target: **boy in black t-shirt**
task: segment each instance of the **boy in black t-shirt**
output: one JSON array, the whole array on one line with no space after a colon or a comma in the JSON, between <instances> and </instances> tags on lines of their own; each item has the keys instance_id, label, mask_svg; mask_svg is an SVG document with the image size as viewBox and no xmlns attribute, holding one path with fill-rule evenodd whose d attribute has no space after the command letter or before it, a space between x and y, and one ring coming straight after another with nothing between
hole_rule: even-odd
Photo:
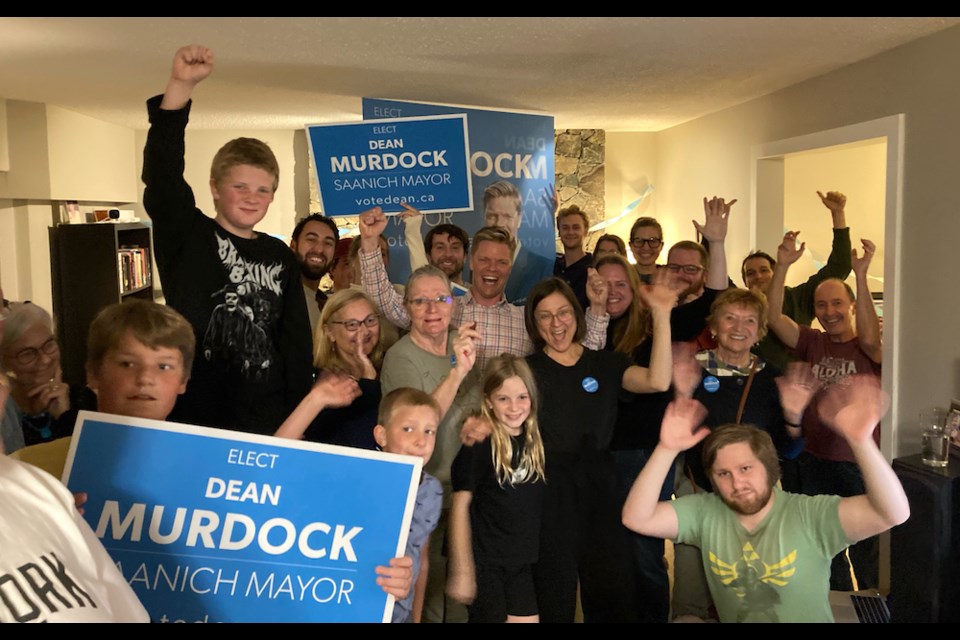
<instances>
[{"instance_id":1,"label":"boy in black t-shirt","mask_svg":"<svg viewBox=\"0 0 960 640\"><path fill-rule=\"evenodd\" d=\"M150 128L144 153L144 206L153 220L155 253L167 303L188 318L201 347L192 368L190 385L170 416L175 421L267 434L273 433L310 388L312 339L295 256L283 242L253 229L266 214L278 185L279 167L273 152L260 140L242 137L230 141L219 150L212 161L210 185L217 215L211 220L196 207L193 191L184 179L184 136L194 87L213 71L213 52L205 47L194 45L178 49L164 94L147 100Z\"/></svg>"}]
</instances>

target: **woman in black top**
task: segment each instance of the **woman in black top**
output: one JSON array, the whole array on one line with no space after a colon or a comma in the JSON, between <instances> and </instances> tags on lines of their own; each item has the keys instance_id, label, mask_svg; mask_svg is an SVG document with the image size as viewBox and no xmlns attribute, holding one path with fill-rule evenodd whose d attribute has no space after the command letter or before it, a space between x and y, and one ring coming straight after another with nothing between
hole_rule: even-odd
<instances>
[{"instance_id":1,"label":"woman in black top","mask_svg":"<svg viewBox=\"0 0 960 640\"><path fill-rule=\"evenodd\" d=\"M335 293L327 300L316 328L314 364L317 368L317 382L297 408L276 432L277 437L304 438L309 441L368 449L377 449L373 435L381 394L379 371L383 356L383 342L379 317L372 302L360 289L345 289Z\"/></svg>"},{"instance_id":2,"label":"woman in black top","mask_svg":"<svg viewBox=\"0 0 960 640\"><path fill-rule=\"evenodd\" d=\"M623 581L630 579L621 538L620 512L613 463L608 451L616 418L617 399L622 389L640 393L667 389L671 376L669 316L677 295L664 286L655 286L646 295L652 310L654 330L654 354L649 368L632 365L626 355L607 351L591 351L580 344L585 332L585 315L568 284L556 277L538 283L527 298L525 318L528 331L538 350L527 358L536 380L541 401L537 416L544 443L547 479L541 529L540 557L534 572L541 622L573 622L578 578L585 621L623 621L632 618L631 603L620 594ZM607 283L591 268L587 288L592 308L606 314Z\"/></svg>"}]
</instances>

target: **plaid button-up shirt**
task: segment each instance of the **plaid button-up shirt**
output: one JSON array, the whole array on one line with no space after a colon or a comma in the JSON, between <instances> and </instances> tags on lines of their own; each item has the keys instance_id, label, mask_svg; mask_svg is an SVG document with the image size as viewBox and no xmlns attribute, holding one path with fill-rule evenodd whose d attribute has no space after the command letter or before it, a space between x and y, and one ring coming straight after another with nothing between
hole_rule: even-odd
<instances>
[{"instance_id":1,"label":"plaid button-up shirt","mask_svg":"<svg viewBox=\"0 0 960 640\"><path fill-rule=\"evenodd\" d=\"M534 346L525 328L524 309L509 303L504 296L496 304L489 306L481 305L472 297L472 291L462 296L454 297L451 313L451 323L455 328L474 321L482 337L477 352L477 363L481 372L489 360L503 353L525 356L533 352ZM410 329L410 317L403 303L403 298L390 283L379 251L368 255L361 248L360 255L363 290L372 299L386 319L402 329ZM596 350L602 349L605 343L609 314L600 317L587 312L587 332L583 342L584 347Z\"/></svg>"}]
</instances>

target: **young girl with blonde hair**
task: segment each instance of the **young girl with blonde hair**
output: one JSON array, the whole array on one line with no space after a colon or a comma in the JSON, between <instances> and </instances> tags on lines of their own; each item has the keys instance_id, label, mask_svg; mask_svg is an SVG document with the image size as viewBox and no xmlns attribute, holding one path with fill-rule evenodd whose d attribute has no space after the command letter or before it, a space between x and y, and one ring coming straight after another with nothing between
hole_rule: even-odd
<instances>
[{"instance_id":1,"label":"young girl with blonde hair","mask_svg":"<svg viewBox=\"0 0 960 640\"><path fill-rule=\"evenodd\" d=\"M489 362L483 380L482 414L492 425L492 434L484 441L461 449L452 467L453 499L450 519L450 566L446 591L452 599L468 604L470 622L539 622L532 567L539 555L539 535L544 481L544 449L537 422L537 391L531 370L522 358L503 353Z\"/></svg>"}]
</instances>

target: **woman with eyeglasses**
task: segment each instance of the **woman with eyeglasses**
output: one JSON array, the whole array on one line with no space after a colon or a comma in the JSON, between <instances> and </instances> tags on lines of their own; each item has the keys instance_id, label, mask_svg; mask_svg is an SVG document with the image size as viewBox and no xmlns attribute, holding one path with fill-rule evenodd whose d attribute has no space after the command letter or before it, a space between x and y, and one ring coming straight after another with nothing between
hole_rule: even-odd
<instances>
[{"instance_id":1,"label":"woman with eyeglasses","mask_svg":"<svg viewBox=\"0 0 960 640\"><path fill-rule=\"evenodd\" d=\"M467 620L464 605L445 599L446 568L443 550L447 518L451 502L451 466L460 448L460 428L466 418L480 408L481 380L475 365L478 344L482 337L473 322L456 329L450 326L453 302L449 280L443 271L431 264L415 269L408 280L403 303L411 322L409 332L387 351L382 368L381 381L384 395L399 387L411 387L430 393L437 401L442 411L442 418L437 430L433 455L423 469L439 480L444 491L440 522L431 535L427 551L421 551L421 559L428 558L429 571L422 571L418 583L425 591L424 618L435 620Z\"/></svg>"},{"instance_id":2,"label":"woman with eyeglasses","mask_svg":"<svg viewBox=\"0 0 960 640\"><path fill-rule=\"evenodd\" d=\"M310 392L276 432L277 436L373 450L377 448L373 433L381 397L379 370L384 353L380 319L373 304L361 290L349 288L333 293L326 302L317 325L314 338L315 349L314 362L317 372L317 380Z\"/></svg>"},{"instance_id":3,"label":"woman with eyeglasses","mask_svg":"<svg viewBox=\"0 0 960 640\"><path fill-rule=\"evenodd\" d=\"M49 441L71 435L76 417L76 410L71 411L71 387L62 380L59 344L54 336L51 315L32 302L12 306L5 320L5 328L0 346L0 371L10 382L10 398L3 416L2 433L6 451L10 453L25 446Z\"/></svg>"},{"instance_id":4,"label":"woman with eyeglasses","mask_svg":"<svg viewBox=\"0 0 960 640\"><path fill-rule=\"evenodd\" d=\"M578 582L584 618L588 622L619 622L635 620L634 604L626 594L632 578L620 516L621 501L618 495L615 468L609 448L616 420L618 398L623 390L639 393L667 390L671 379L670 313L677 295L661 283L640 292L650 309L653 327L652 356L649 368L633 365L627 355L613 351L592 351L581 344L585 331L584 313L569 286L557 277L540 282L529 294L525 310L526 327L538 350L526 358L533 371L541 400L538 415L544 445L546 482L540 541L540 557L534 573L541 622L573 622ZM607 281L591 268L587 288L592 307L606 309L608 294Z\"/></svg>"}]
</instances>

